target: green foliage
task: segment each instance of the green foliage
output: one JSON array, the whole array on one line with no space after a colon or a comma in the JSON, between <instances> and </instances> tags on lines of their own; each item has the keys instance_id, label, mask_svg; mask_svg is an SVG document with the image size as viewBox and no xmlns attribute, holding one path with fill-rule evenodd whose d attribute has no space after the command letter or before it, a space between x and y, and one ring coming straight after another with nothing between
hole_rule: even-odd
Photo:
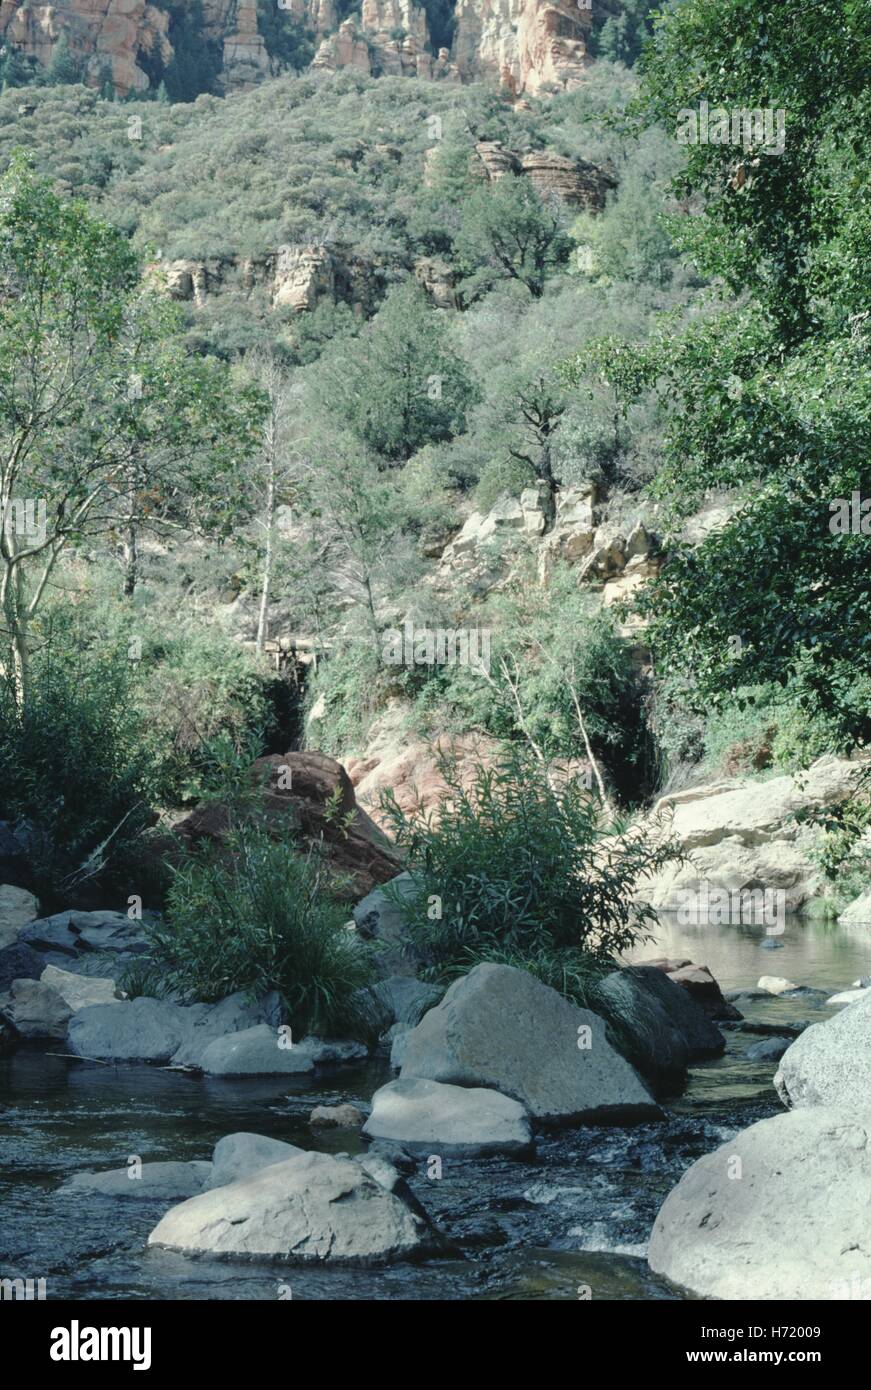
<instances>
[{"instance_id":1,"label":"green foliage","mask_svg":"<svg viewBox=\"0 0 871 1390\"><path fill-rule=\"evenodd\" d=\"M869 297L869 175L861 133L867 126L871 96L866 80L871 46L871 13L863 0L821 0L810 6L798 0L686 0L657 25L644 63L643 114L676 131L681 110L696 110L704 99L711 109L764 108L785 112L785 145L778 155L726 144L688 144L683 196L704 195L704 209L681 224L680 240L709 274L722 276L734 290L748 289L771 316L785 342L795 342L833 315L843 320Z\"/></svg>"},{"instance_id":2,"label":"green foliage","mask_svg":"<svg viewBox=\"0 0 871 1390\"><path fill-rule=\"evenodd\" d=\"M506 175L495 183L478 189L467 201L463 210L460 229L454 244L459 261L467 273L462 287L467 297L474 299L500 278L510 278L523 285L535 299L543 296L547 276L567 261L573 243L563 227L563 217L558 205L545 204L527 177Z\"/></svg>"},{"instance_id":3,"label":"green foliage","mask_svg":"<svg viewBox=\"0 0 871 1390\"><path fill-rule=\"evenodd\" d=\"M566 950L602 964L643 938L653 910L632 905L632 893L644 874L680 857L673 841L601 825L598 803L573 780L550 775L547 767L514 749L494 766L473 765L471 782L450 760L442 759L440 769L450 794L440 807L437 821L419 808L405 813L388 792L382 804L392 831L420 888L403 907L407 924L421 942L432 968L449 971L474 959L488 958L490 949L513 952L527 960L546 952ZM441 900L441 916L430 920L427 910L434 897Z\"/></svg>"},{"instance_id":4,"label":"green foliage","mask_svg":"<svg viewBox=\"0 0 871 1390\"><path fill-rule=\"evenodd\" d=\"M183 4L172 4L168 6L171 19L169 36L174 52L173 57L162 73L161 78L171 102L193 102L198 95L215 91L222 63L219 45L206 39L202 0L189 0Z\"/></svg>"},{"instance_id":5,"label":"green foliage","mask_svg":"<svg viewBox=\"0 0 871 1390\"><path fill-rule=\"evenodd\" d=\"M135 848L137 840L152 818L152 806L161 789L162 772L136 705L136 672L121 653L94 663L88 654L49 632L45 644L34 659L34 692L27 706L21 709L10 677L0 682L0 819L23 822L38 891L65 904L91 892Z\"/></svg>"},{"instance_id":6,"label":"green foliage","mask_svg":"<svg viewBox=\"0 0 871 1390\"><path fill-rule=\"evenodd\" d=\"M61 33L57 43L54 47L47 71L46 80L48 84L54 86L75 84L82 81L83 75L83 67L79 60L75 58L70 49L66 33Z\"/></svg>"},{"instance_id":7,"label":"green foliage","mask_svg":"<svg viewBox=\"0 0 871 1390\"><path fill-rule=\"evenodd\" d=\"M464 430L467 412L479 395L467 366L451 351L443 321L420 286L410 281L390 292L371 328L363 336L362 350L356 360L340 359L333 377L333 392L336 404L364 444L390 462L405 461L422 446L451 438Z\"/></svg>"},{"instance_id":8,"label":"green foliage","mask_svg":"<svg viewBox=\"0 0 871 1390\"><path fill-rule=\"evenodd\" d=\"M359 994L371 981L371 967L362 947L346 926L347 910L329 900L322 863L314 852L304 856L249 822L233 831L223 851L213 849L193 854L175 873L168 897L166 921L149 930L153 957L169 985L184 996L212 1002L240 989L258 998L272 990L278 991L295 1041L310 1033L325 1036L356 1036L366 1033L366 1018Z\"/></svg>"},{"instance_id":9,"label":"green foliage","mask_svg":"<svg viewBox=\"0 0 871 1390\"><path fill-rule=\"evenodd\" d=\"M629 67L633 66L641 54L644 43L651 30L652 17L656 11L668 7L657 0L596 0L592 6L593 26L591 34L590 51L598 58L622 63Z\"/></svg>"},{"instance_id":10,"label":"green foliage","mask_svg":"<svg viewBox=\"0 0 871 1390\"><path fill-rule=\"evenodd\" d=\"M315 53L314 35L307 27L304 21L287 9L278 7L274 0L257 0L257 25L270 56L296 72L309 65Z\"/></svg>"}]
</instances>

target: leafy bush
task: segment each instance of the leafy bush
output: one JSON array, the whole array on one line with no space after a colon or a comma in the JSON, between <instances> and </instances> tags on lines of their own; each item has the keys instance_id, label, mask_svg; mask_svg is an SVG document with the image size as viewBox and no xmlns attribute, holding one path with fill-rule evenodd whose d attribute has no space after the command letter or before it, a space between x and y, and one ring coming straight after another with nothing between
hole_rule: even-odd
<instances>
[{"instance_id":1,"label":"leafy bush","mask_svg":"<svg viewBox=\"0 0 871 1390\"><path fill-rule=\"evenodd\" d=\"M440 807L438 820L418 807L406 813L388 790L383 797L383 810L420 890L398 903L410 929L422 946L432 971L449 974L475 960L512 957L535 962L553 978L561 970L573 991L587 964L604 963L644 937L653 909L633 905L633 893L644 875L681 856L672 837L602 824L600 806L576 780L563 777L512 748L493 766L473 765L471 779L462 776L456 763L443 756L439 767L449 792ZM553 956L558 952L570 953L561 961ZM440 905L440 917L427 915Z\"/></svg>"},{"instance_id":2,"label":"leafy bush","mask_svg":"<svg viewBox=\"0 0 871 1390\"><path fill-rule=\"evenodd\" d=\"M70 899L92 890L97 879L131 852L143 829L149 824L162 779L160 763L148 741L135 702L135 678L129 662L119 654L95 663L49 641L33 662L33 691L24 709L18 705L10 678L0 681L0 818L23 822L38 891L51 896L62 894L67 906Z\"/></svg>"},{"instance_id":3,"label":"leafy bush","mask_svg":"<svg viewBox=\"0 0 871 1390\"><path fill-rule=\"evenodd\" d=\"M305 856L269 836L261 826L246 820L234 830L220 850L210 847L194 852L176 872L167 899L166 922L150 929L153 959L164 972L168 984L184 996L212 1002L241 989L258 998L274 989L280 994L295 1038L310 1033L329 1036L363 1035L368 1030L364 1006L355 995L370 982L371 970L365 950L345 926L348 911L328 898L322 862L314 851Z\"/></svg>"}]
</instances>

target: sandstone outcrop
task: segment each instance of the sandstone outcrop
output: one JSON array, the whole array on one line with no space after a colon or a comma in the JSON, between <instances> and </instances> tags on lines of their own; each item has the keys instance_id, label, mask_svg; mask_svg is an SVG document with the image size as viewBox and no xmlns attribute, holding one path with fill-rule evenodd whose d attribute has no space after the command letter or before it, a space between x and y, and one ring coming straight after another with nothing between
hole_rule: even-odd
<instances>
[{"instance_id":1,"label":"sandstone outcrop","mask_svg":"<svg viewBox=\"0 0 871 1390\"><path fill-rule=\"evenodd\" d=\"M413 0L363 0L360 15L339 22L334 0L285 0L281 7L319 41L311 68L328 72L350 67L369 75L406 76L453 82L492 80L509 96L565 90L579 85L591 60L586 48L592 14L569 0L457 0L451 49L438 44L430 30L425 9ZM62 34L92 86L101 84L107 68L119 96L145 91L153 74L161 71L173 60L172 17L162 4L139 0L69 0L52 4L0 0L0 36L47 68ZM224 91L244 90L283 70L281 60L270 56L259 28L256 0L203 0L203 36L222 63L219 80Z\"/></svg>"},{"instance_id":2,"label":"sandstone outcrop","mask_svg":"<svg viewBox=\"0 0 871 1390\"><path fill-rule=\"evenodd\" d=\"M353 902L396 875L400 867L396 853L368 815L358 806L350 777L341 765L321 752L291 752L259 758L252 767L252 779L261 787L260 804L272 834L304 846L322 843L330 867L335 871L344 896ZM199 807L175 827L176 834L190 845L206 839L221 845L229 830L230 820L227 808L219 803L209 803Z\"/></svg>"}]
</instances>

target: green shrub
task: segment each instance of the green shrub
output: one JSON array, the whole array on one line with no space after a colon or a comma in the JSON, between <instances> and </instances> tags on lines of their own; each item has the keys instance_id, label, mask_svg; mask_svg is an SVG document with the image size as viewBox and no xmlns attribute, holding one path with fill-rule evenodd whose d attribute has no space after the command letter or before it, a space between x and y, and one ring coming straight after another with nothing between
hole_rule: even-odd
<instances>
[{"instance_id":1,"label":"green shrub","mask_svg":"<svg viewBox=\"0 0 871 1390\"><path fill-rule=\"evenodd\" d=\"M24 822L29 840L29 858L40 894L64 896L65 905L79 893L86 892L131 853L143 830L153 819L151 808L160 791L162 771L135 705L135 673L121 653L98 662L48 641L33 661L33 690L25 708L18 707L10 679L0 681L0 818Z\"/></svg>"},{"instance_id":2,"label":"green shrub","mask_svg":"<svg viewBox=\"0 0 871 1390\"><path fill-rule=\"evenodd\" d=\"M473 765L471 780L449 758L440 759L440 770L449 791L437 818L419 808L405 812L389 791L383 795L383 810L420 890L403 901L396 895L410 930L421 944L431 970L449 973L475 959L491 959L492 950L544 963L549 973L564 967L568 975L577 976L579 953L591 967L642 940L653 909L633 905L633 893L644 875L681 856L672 838L602 823L599 803L574 779L562 777L515 749L508 749L495 766ZM547 961L548 954L561 951L572 953L563 962Z\"/></svg>"},{"instance_id":3,"label":"green shrub","mask_svg":"<svg viewBox=\"0 0 871 1390\"><path fill-rule=\"evenodd\" d=\"M175 874L167 899L166 922L150 928L152 954L170 986L183 996L213 1002L241 989L257 998L275 989L280 995L295 1038L310 1033L329 1036L365 1035L369 1024L358 993L370 982L371 968L366 951L346 928L347 910L328 898L323 863L315 852L304 855L268 835L263 828L249 821L238 825L220 850L213 847L195 851Z\"/></svg>"}]
</instances>

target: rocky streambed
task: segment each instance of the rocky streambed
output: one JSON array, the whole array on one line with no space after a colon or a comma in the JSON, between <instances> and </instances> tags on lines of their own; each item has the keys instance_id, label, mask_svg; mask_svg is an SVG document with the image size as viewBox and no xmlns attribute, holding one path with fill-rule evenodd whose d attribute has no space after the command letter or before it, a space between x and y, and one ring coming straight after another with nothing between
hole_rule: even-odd
<instances>
[{"instance_id":1,"label":"rocky streambed","mask_svg":"<svg viewBox=\"0 0 871 1390\"><path fill-rule=\"evenodd\" d=\"M647 1267L648 1241L658 1210L688 1168L760 1119L785 1113L772 1084L778 1059L759 1054L759 1043L796 1035L805 1024L837 1014L824 999L868 970L866 934L791 923L776 954L764 948L765 932L751 927L694 927L687 942L675 924L664 923L661 944L670 953L714 961L722 950L734 963L719 970L722 987L749 991L739 1001L743 1018L725 1026L726 1052L691 1066L688 1088L663 1104L663 1118L620 1126L588 1124L539 1133L534 1154L467 1156L445 1154L439 1172L422 1154L403 1164L402 1180L444 1238L444 1246L423 1259L367 1268L317 1264L292 1265L184 1252L147 1244L151 1232L185 1194L151 1196L142 1184L128 1183L137 1196L100 1195L70 1180L91 1170L124 1169L131 1161L209 1164L218 1140L242 1132L266 1136L317 1154L363 1155L369 1147L359 1129L312 1127L311 1109L350 1101L368 1112L373 1094L394 1077L385 1059L270 1077L197 1076L141 1064L101 1065L50 1055L62 1050L57 1043L26 1043L0 1059L0 1211L0 1276L45 1279L48 1298L321 1299L668 1299L688 1296ZM755 991L757 979L774 971L821 993Z\"/></svg>"}]
</instances>

